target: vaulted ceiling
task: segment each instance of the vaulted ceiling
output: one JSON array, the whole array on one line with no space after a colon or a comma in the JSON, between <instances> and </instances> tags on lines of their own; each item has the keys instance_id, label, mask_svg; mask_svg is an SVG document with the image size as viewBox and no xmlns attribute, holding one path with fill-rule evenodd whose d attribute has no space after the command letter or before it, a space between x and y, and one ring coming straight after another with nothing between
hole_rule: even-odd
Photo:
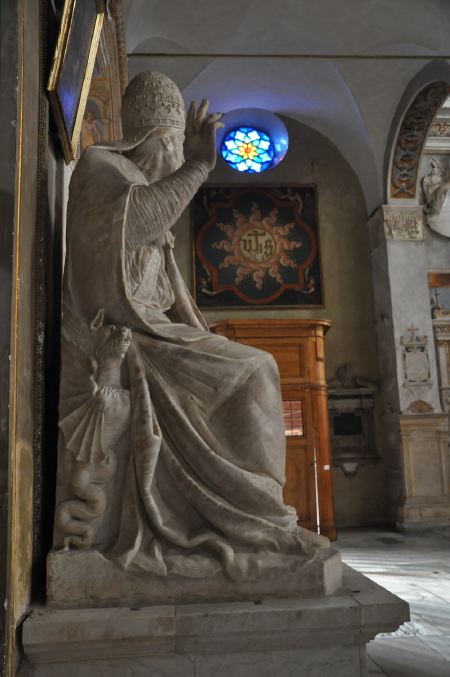
<instances>
[{"instance_id":1,"label":"vaulted ceiling","mask_svg":"<svg viewBox=\"0 0 450 677\"><path fill-rule=\"evenodd\" d=\"M127 0L124 4L130 77L141 70L157 69L166 73L178 83L187 101L209 97L213 109L225 112L234 108L259 107L296 119L322 133L336 145L359 177L369 213L383 200L384 160L392 123L401 98L411 80L432 60L441 61L449 51L450 17L446 0L346 0L342 2L323 0L313 3L308 0L228 0L224 3L213 0Z\"/></svg>"}]
</instances>

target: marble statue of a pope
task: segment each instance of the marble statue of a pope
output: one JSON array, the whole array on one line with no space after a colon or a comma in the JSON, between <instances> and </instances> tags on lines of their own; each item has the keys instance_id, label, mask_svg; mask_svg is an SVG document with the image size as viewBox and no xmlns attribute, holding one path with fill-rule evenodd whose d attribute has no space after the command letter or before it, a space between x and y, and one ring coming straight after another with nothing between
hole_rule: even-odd
<instances>
[{"instance_id":1,"label":"marble statue of a pope","mask_svg":"<svg viewBox=\"0 0 450 677\"><path fill-rule=\"evenodd\" d=\"M64 274L59 458L54 548L95 550L124 569L162 576L175 575L199 578L219 569L232 580L248 580L263 575L265 562L296 556L307 561L326 540L298 528L295 510L283 504L282 491L285 475L285 443L278 370L271 355L212 334L187 291L174 259L172 228L216 163L215 136L221 115L208 113L207 100L185 112L182 96L174 83L161 73L147 72L134 77L126 91L122 107L123 140L110 144L98 144L85 150L71 178L67 223L67 254Z\"/></svg>"}]
</instances>

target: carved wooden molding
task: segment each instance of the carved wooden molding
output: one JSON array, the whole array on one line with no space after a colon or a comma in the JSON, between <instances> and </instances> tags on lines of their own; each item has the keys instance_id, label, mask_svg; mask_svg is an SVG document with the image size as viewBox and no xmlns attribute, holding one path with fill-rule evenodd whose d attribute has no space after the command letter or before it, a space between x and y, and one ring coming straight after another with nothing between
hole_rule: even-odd
<instances>
[{"instance_id":1,"label":"carved wooden molding","mask_svg":"<svg viewBox=\"0 0 450 677\"><path fill-rule=\"evenodd\" d=\"M391 170L390 183L390 194L391 198L411 199L416 197L418 170L423 148L429 129L438 110L449 93L449 84L440 81L432 83L421 90L412 103L405 115L399 130L394 148Z\"/></svg>"},{"instance_id":2,"label":"carved wooden molding","mask_svg":"<svg viewBox=\"0 0 450 677\"><path fill-rule=\"evenodd\" d=\"M47 172L48 162L47 146L48 142L48 105L45 93L45 60L44 51L47 45L47 18L44 0L39 1L39 80L38 113L37 165L36 192L36 248L34 282L34 330L33 343L34 363L33 367L35 387L33 395L33 418L34 422L33 439L33 514L32 536L33 540L33 563L45 558L42 535L43 525L43 503L42 499L43 485L43 438L45 395L45 352L46 330L45 267L48 263L46 256L48 244L47 202L48 180Z\"/></svg>"},{"instance_id":3,"label":"carved wooden molding","mask_svg":"<svg viewBox=\"0 0 450 677\"><path fill-rule=\"evenodd\" d=\"M119 72L121 94L123 94L128 83L128 73L125 24L123 18L123 13L122 0L109 0L107 7L109 12L115 23L115 34L117 45L118 64Z\"/></svg>"}]
</instances>

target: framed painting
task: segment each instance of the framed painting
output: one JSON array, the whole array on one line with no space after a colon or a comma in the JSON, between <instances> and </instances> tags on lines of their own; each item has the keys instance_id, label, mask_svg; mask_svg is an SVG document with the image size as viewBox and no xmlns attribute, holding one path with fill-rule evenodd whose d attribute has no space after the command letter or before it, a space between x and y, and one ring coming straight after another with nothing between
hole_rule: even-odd
<instances>
[{"instance_id":1,"label":"framed painting","mask_svg":"<svg viewBox=\"0 0 450 677\"><path fill-rule=\"evenodd\" d=\"M122 0L110 0L108 7L108 19L103 22L96 58L81 126L78 152L76 158L88 147L96 143L104 141L108 142L121 138L121 100L128 80L127 59L122 11Z\"/></svg>"},{"instance_id":2,"label":"framed painting","mask_svg":"<svg viewBox=\"0 0 450 677\"><path fill-rule=\"evenodd\" d=\"M191 213L194 233L194 278L196 303L202 308L319 307L323 306L316 190L314 185L268 187L231 187L209 186L200 189L193 200Z\"/></svg>"},{"instance_id":3,"label":"framed painting","mask_svg":"<svg viewBox=\"0 0 450 677\"><path fill-rule=\"evenodd\" d=\"M55 55L48 84L48 89L62 145L66 164L75 159L82 124L104 16L104 5L102 0L66 0L65 2Z\"/></svg>"}]
</instances>

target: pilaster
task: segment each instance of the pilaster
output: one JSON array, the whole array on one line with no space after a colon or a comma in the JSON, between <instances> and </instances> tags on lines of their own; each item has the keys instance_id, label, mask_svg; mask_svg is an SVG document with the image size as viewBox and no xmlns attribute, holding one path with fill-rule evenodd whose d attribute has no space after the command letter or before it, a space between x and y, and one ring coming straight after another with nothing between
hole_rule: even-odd
<instances>
[{"instance_id":1,"label":"pilaster","mask_svg":"<svg viewBox=\"0 0 450 677\"><path fill-rule=\"evenodd\" d=\"M400 205L381 205L368 222L371 247L371 258L375 300L376 328L379 344L383 425L384 431L384 453L389 483L392 521L401 527L450 523L450 497L448 493L447 451L448 447L448 418L442 411L427 275L428 263L423 231L423 215L421 206L408 203Z\"/></svg>"}]
</instances>

